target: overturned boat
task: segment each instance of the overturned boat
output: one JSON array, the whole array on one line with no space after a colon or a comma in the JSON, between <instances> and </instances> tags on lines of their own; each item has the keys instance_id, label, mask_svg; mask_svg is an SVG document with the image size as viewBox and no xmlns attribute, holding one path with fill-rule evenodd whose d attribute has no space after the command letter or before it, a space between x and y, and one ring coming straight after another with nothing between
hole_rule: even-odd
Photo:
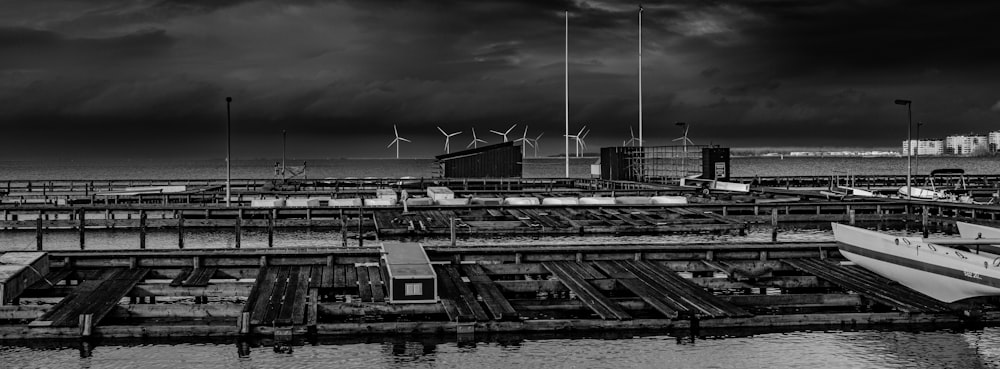
<instances>
[{"instance_id":1,"label":"overturned boat","mask_svg":"<svg viewBox=\"0 0 1000 369\"><path fill-rule=\"evenodd\" d=\"M944 302L952 302L972 297L1000 295L1000 247L994 246L1000 244L1000 239L994 238L930 239L894 236L851 226L833 223L833 231L841 253L848 259L865 268L910 288Z\"/></svg>"}]
</instances>

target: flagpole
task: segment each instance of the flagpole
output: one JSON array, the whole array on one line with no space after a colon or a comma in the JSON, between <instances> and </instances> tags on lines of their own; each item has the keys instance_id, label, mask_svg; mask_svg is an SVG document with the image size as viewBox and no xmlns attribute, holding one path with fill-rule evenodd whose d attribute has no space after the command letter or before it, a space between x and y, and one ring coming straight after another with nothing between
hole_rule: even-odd
<instances>
[{"instance_id":1,"label":"flagpole","mask_svg":"<svg viewBox=\"0 0 1000 369\"><path fill-rule=\"evenodd\" d=\"M638 109L639 107L638 120L638 131L639 146L642 147L643 143L642 105L642 69L641 46L641 17L643 10L642 6L640 4L638 14L638 85L638 98L639 102Z\"/></svg>"},{"instance_id":2,"label":"flagpole","mask_svg":"<svg viewBox=\"0 0 1000 369\"><path fill-rule=\"evenodd\" d=\"M564 88L565 96L564 94L565 108L565 133L564 137L565 147L565 174L566 178L570 178L569 169L569 118L568 95L568 9L565 13L565 58L564 62L565 70L564 82L565 84Z\"/></svg>"}]
</instances>

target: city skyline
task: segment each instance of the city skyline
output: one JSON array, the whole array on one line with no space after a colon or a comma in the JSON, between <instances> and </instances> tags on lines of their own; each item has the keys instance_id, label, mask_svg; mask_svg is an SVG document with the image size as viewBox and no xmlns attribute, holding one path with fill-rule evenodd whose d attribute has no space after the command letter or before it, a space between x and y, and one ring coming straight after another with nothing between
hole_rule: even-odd
<instances>
[{"instance_id":1,"label":"city skyline","mask_svg":"<svg viewBox=\"0 0 1000 369\"><path fill-rule=\"evenodd\" d=\"M564 9L569 11L569 74L570 132L589 127L588 148L621 144L638 125L637 3L616 1L544 2L236 1L206 2L179 1L13 1L0 16L0 114L11 142L0 149L1 158L70 157L176 157L213 158L225 156L225 96L233 96L233 157L274 157L281 149L281 131L287 129L289 157L393 157L395 149L386 149L394 126L414 143L403 146L402 157L427 157L443 153L444 138L437 129L465 132L450 139L465 146L474 127L479 133L529 125L528 137L546 132L539 157L562 152ZM824 2L715 2L685 1L643 5L643 116L646 145L667 145L684 133L673 123L690 122L690 138L696 143L736 147L897 147L906 134L906 113L893 99L913 100L913 123L923 122L921 137L940 137L957 132L989 132L1000 129L1000 92L993 86L1000 49L992 43L994 5L972 2L942 4L928 1ZM479 135L493 144L498 137Z\"/></svg>"}]
</instances>

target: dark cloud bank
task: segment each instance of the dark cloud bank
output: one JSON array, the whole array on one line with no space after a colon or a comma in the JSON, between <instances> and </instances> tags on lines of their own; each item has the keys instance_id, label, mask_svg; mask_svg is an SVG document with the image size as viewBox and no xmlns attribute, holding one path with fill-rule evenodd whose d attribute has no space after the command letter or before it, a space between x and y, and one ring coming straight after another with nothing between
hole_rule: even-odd
<instances>
[{"instance_id":1,"label":"dark cloud bank","mask_svg":"<svg viewBox=\"0 0 1000 369\"><path fill-rule=\"evenodd\" d=\"M482 138L497 140L488 130L528 125L530 137L546 131L542 153L557 152L563 128L563 9L570 10L570 130L588 125L591 147L621 143L637 120L636 3L607 1L330 1L269 2L265 1L11 1L0 16L0 115L7 139L0 151L2 157L17 159L42 156L183 157L219 157L225 154L225 95L234 97L234 151L244 157L273 157L280 152L280 131L289 130L290 152L302 157L386 156L393 123L415 144L402 147L406 156L437 155L444 140L433 126L467 132L454 140L463 147L473 126ZM680 133L673 121L691 122L694 141L732 146L841 146L896 147L905 134L906 110L891 103L899 97L914 100L914 120L925 122L922 136L998 130L1000 49L994 39L1000 31L998 6L987 2L877 1L760 1L686 1L646 5L643 17L644 130L649 144L666 144Z\"/></svg>"}]
</instances>

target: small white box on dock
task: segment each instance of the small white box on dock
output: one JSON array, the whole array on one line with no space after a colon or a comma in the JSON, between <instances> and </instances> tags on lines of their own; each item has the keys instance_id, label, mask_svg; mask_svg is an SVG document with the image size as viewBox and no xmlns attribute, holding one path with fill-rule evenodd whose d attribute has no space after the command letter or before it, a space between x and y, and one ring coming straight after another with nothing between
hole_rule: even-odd
<instances>
[{"instance_id":1,"label":"small white box on dock","mask_svg":"<svg viewBox=\"0 0 1000 369\"><path fill-rule=\"evenodd\" d=\"M563 205L579 205L579 198L573 197L551 197L549 198L543 198L541 204L544 205L558 206Z\"/></svg>"},{"instance_id":2,"label":"small white box on dock","mask_svg":"<svg viewBox=\"0 0 1000 369\"><path fill-rule=\"evenodd\" d=\"M406 204L409 206L429 206L434 204L434 202L431 198L423 197L416 198L409 198L405 200Z\"/></svg>"},{"instance_id":3,"label":"small white box on dock","mask_svg":"<svg viewBox=\"0 0 1000 369\"><path fill-rule=\"evenodd\" d=\"M427 196L434 200L447 199L454 199L454 192L447 187L439 186L432 186L427 188Z\"/></svg>"},{"instance_id":4,"label":"small white box on dock","mask_svg":"<svg viewBox=\"0 0 1000 369\"><path fill-rule=\"evenodd\" d=\"M256 199L251 201L251 207L270 207L268 208L285 207L285 199Z\"/></svg>"},{"instance_id":5,"label":"small white box on dock","mask_svg":"<svg viewBox=\"0 0 1000 369\"><path fill-rule=\"evenodd\" d=\"M44 252L6 252L0 256L0 305L6 305L11 303L15 299L26 289L49 273L49 263L48 254Z\"/></svg>"},{"instance_id":6,"label":"small white box on dock","mask_svg":"<svg viewBox=\"0 0 1000 369\"><path fill-rule=\"evenodd\" d=\"M683 196L654 196L650 198L652 204L687 204L687 198Z\"/></svg>"},{"instance_id":7,"label":"small white box on dock","mask_svg":"<svg viewBox=\"0 0 1000 369\"><path fill-rule=\"evenodd\" d=\"M376 198L381 199L389 199L393 204L397 203L399 198L397 194L393 189L384 188L382 189L376 189Z\"/></svg>"},{"instance_id":8,"label":"small white box on dock","mask_svg":"<svg viewBox=\"0 0 1000 369\"><path fill-rule=\"evenodd\" d=\"M387 207L396 205L395 199L381 198L377 198L373 199L363 199L364 206L369 207Z\"/></svg>"},{"instance_id":9,"label":"small white box on dock","mask_svg":"<svg viewBox=\"0 0 1000 369\"><path fill-rule=\"evenodd\" d=\"M320 199L306 198L291 198L286 200L286 206L291 207L315 207L320 206Z\"/></svg>"},{"instance_id":10,"label":"small white box on dock","mask_svg":"<svg viewBox=\"0 0 1000 369\"><path fill-rule=\"evenodd\" d=\"M435 200L435 204L442 206L463 206L469 204L469 198L454 198L450 199L441 199Z\"/></svg>"},{"instance_id":11,"label":"small white box on dock","mask_svg":"<svg viewBox=\"0 0 1000 369\"><path fill-rule=\"evenodd\" d=\"M540 203L538 198L534 197L509 197L505 198L503 204L506 205L513 205L517 206L518 205L522 206L533 205L539 205Z\"/></svg>"},{"instance_id":12,"label":"small white box on dock","mask_svg":"<svg viewBox=\"0 0 1000 369\"><path fill-rule=\"evenodd\" d=\"M615 198L609 197L581 197L578 202L582 205L611 205L615 204Z\"/></svg>"},{"instance_id":13,"label":"small white box on dock","mask_svg":"<svg viewBox=\"0 0 1000 369\"><path fill-rule=\"evenodd\" d=\"M362 199L358 198L339 198L335 199L330 199L327 206L334 207L360 207L362 204Z\"/></svg>"}]
</instances>

